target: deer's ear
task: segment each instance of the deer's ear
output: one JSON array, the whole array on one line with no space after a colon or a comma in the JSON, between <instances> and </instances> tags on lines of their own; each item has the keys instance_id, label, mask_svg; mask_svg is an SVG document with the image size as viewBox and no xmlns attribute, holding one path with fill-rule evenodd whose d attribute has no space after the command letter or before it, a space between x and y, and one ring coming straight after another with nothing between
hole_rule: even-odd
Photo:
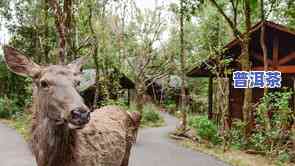
<instances>
[{"instance_id":1,"label":"deer's ear","mask_svg":"<svg viewBox=\"0 0 295 166\"><path fill-rule=\"evenodd\" d=\"M9 46L5 46L3 47L4 53L5 61L9 69L10 70L15 73L22 76L26 76L35 77L40 71L40 66L36 64L31 60L25 56L20 52L14 48L13 48Z\"/></svg>"},{"instance_id":2,"label":"deer's ear","mask_svg":"<svg viewBox=\"0 0 295 166\"><path fill-rule=\"evenodd\" d=\"M85 64L83 63L86 63L88 59L88 58L84 56L82 57L81 57L75 60L69 64L67 65L70 67L76 72L80 72L80 70L81 70L83 65Z\"/></svg>"}]
</instances>

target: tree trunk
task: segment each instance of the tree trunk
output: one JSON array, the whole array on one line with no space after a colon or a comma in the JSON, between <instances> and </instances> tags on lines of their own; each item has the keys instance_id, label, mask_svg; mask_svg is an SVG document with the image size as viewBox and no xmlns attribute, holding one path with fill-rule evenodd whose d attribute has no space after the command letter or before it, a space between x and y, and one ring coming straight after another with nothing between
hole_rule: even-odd
<instances>
[{"instance_id":1,"label":"tree trunk","mask_svg":"<svg viewBox=\"0 0 295 166\"><path fill-rule=\"evenodd\" d=\"M267 71L268 70L267 53L268 55L267 50L267 48L265 42L265 27L264 23L265 19L264 8L264 0L261 0L261 8L260 6L261 12L261 18L262 24L261 28L260 43L262 49L264 66L264 71ZM266 86L264 89L264 95L268 94L267 93L267 89L268 90Z\"/></svg>"},{"instance_id":2,"label":"tree trunk","mask_svg":"<svg viewBox=\"0 0 295 166\"><path fill-rule=\"evenodd\" d=\"M143 81L140 79L138 79L136 86L136 105L137 109L141 114L143 111L143 106L145 101L144 101L145 85L144 81Z\"/></svg>"},{"instance_id":3,"label":"tree trunk","mask_svg":"<svg viewBox=\"0 0 295 166\"><path fill-rule=\"evenodd\" d=\"M208 97L208 119L212 120L213 116L213 76L210 76L209 78Z\"/></svg>"},{"instance_id":4,"label":"tree trunk","mask_svg":"<svg viewBox=\"0 0 295 166\"><path fill-rule=\"evenodd\" d=\"M66 55L67 61L71 61L74 60L75 48L74 48L75 46L73 42L74 37L73 32L74 25L73 12L72 10L73 6L73 1L71 0L64 0L63 10L66 17L64 22L65 22L64 24L66 28L66 31L65 35L67 44L66 51Z\"/></svg>"},{"instance_id":5,"label":"tree trunk","mask_svg":"<svg viewBox=\"0 0 295 166\"><path fill-rule=\"evenodd\" d=\"M71 58L67 56L67 52L68 53L72 51L70 50L67 51L67 48L71 48L71 42L72 36L70 32L72 32L72 0L65 0L61 6L60 1L54 0L48 0L48 2L51 7L52 8L55 19L55 24L57 31L59 35L58 41L59 45L59 63L61 64L65 64L67 60L71 60Z\"/></svg>"},{"instance_id":6,"label":"tree trunk","mask_svg":"<svg viewBox=\"0 0 295 166\"><path fill-rule=\"evenodd\" d=\"M229 129L228 118L229 118L228 105L229 101L228 95L229 97L229 79L227 78L222 77L218 77L217 79L217 83L218 87L217 90L221 93L218 93L218 98L219 100L217 104L218 104L218 110L220 118L220 121L218 122L221 127L221 132L220 132L223 137L226 133L226 130Z\"/></svg>"},{"instance_id":7,"label":"tree trunk","mask_svg":"<svg viewBox=\"0 0 295 166\"><path fill-rule=\"evenodd\" d=\"M49 18L48 10L49 10L48 0L45 0L44 9L45 15L44 22L45 26L44 24L45 28L44 33L44 38L48 38L49 34L48 18ZM49 43L48 39L46 39L43 47L44 49L45 64L49 64L50 62L49 54L50 50Z\"/></svg>"},{"instance_id":8,"label":"tree trunk","mask_svg":"<svg viewBox=\"0 0 295 166\"><path fill-rule=\"evenodd\" d=\"M267 71L268 69L268 65L267 58L268 60L267 54L268 56L267 48L265 42L265 25L264 23L265 19L264 6L264 0L261 0L261 8L260 6L261 12L261 18L262 24L261 28L260 43L262 49L263 59L264 67L264 71ZM271 129L270 118L269 120L268 110L267 110L264 115L266 120L264 125L265 125L266 130L269 131ZM265 85L264 90L264 95L267 95L268 89Z\"/></svg>"},{"instance_id":9,"label":"tree trunk","mask_svg":"<svg viewBox=\"0 0 295 166\"><path fill-rule=\"evenodd\" d=\"M218 102L217 100L218 108L218 113L219 119L217 122L217 123L219 127L219 131L220 135L223 139L224 140L223 145L223 150L226 151L229 141L229 127L230 129L229 120L229 116L230 118L229 111L229 88L230 87L229 84L230 82L228 78L223 76L217 76L217 91L220 93L217 93L218 98L217 96Z\"/></svg>"},{"instance_id":10,"label":"tree trunk","mask_svg":"<svg viewBox=\"0 0 295 166\"><path fill-rule=\"evenodd\" d=\"M101 28L102 34L101 32L100 39L101 43L100 44L100 54L101 54L103 58L102 67L103 78L102 82L103 86L104 98L105 100L109 100L111 95L111 93L109 83L109 78L112 73L110 73L109 69L111 65L108 60L109 56L107 55L108 53L106 48L107 46L107 37L106 39L107 33L106 26L104 25L108 24L106 22L106 6L108 2L108 0L103 0L102 2L100 19L102 27Z\"/></svg>"},{"instance_id":11,"label":"tree trunk","mask_svg":"<svg viewBox=\"0 0 295 166\"><path fill-rule=\"evenodd\" d=\"M244 10L246 29L246 33L244 37L243 37L241 54L240 61L241 67L243 71L249 71L251 70L250 53L250 33L251 25L250 4L250 0L245 0L244 3ZM243 112L243 119L246 124L245 131L245 137L247 138L250 136L251 132L251 127L253 126L250 126L251 119L252 105L252 89L250 88L246 88L244 92Z\"/></svg>"},{"instance_id":12,"label":"tree trunk","mask_svg":"<svg viewBox=\"0 0 295 166\"><path fill-rule=\"evenodd\" d=\"M180 131L184 131L186 130L187 122L186 101L185 81L185 52L184 33L184 4L183 0L181 0L180 3L180 53L181 71L181 92L180 108L181 110L182 116L180 129L182 130Z\"/></svg>"},{"instance_id":13,"label":"tree trunk","mask_svg":"<svg viewBox=\"0 0 295 166\"><path fill-rule=\"evenodd\" d=\"M60 6L59 1L55 0L48 0L49 4L51 7L52 8L55 19L55 23L56 29L59 35L58 42L59 48L59 63L61 64L65 64L66 58L66 27L64 21L64 14Z\"/></svg>"},{"instance_id":14,"label":"tree trunk","mask_svg":"<svg viewBox=\"0 0 295 166\"><path fill-rule=\"evenodd\" d=\"M96 79L95 85L96 89L95 87L95 93L93 103L93 109L97 108L97 104L98 102L97 100L99 96L100 90L100 80L99 82L100 78L99 67L97 55L98 53L97 43L95 43L93 54L93 58L95 66L96 76L95 81Z\"/></svg>"},{"instance_id":15,"label":"tree trunk","mask_svg":"<svg viewBox=\"0 0 295 166\"><path fill-rule=\"evenodd\" d=\"M93 37L95 42L94 41L92 57L95 65L96 75L96 80L95 78L96 83L95 84L96 88L94 98L93 104L93 108L96 108L97 106L97 98L99 97L100 89L100 74L98 58L98 39L95 32L93 28L92 19L93 15L92 11L92 7L90 6L89 5L89 10L88 25L90 29L92 36Z\"/></svg>"}]
</instances>

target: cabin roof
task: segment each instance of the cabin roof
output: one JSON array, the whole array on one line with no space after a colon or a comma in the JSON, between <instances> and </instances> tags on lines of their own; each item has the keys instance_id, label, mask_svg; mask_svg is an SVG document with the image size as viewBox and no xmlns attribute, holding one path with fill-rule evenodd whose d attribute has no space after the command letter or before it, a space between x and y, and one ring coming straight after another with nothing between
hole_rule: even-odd
<instances>
[{"instance_id":1,"label":"cabin roof","mask_svg":"<svg viewBox=\"0 0 295 166\"><path fill-rule=\"evenodd\" d=\"M280 65L295 65L295 49L294 45L295 41L295 31L282 25L269 21L260 21L250 29L250 47L251 55L250 60L252 61L254 68L255 66L259 67L263 66L263 61L262 50L260 46L260 35L261 27L265 25L265 41L267 49L268 55L269 61L268 59L269 66L273 66L272 61L274 58L273 53L274 55L274 46L275 38L277 38L279 42L278 54L280 61ZM236 38L224 46L224 52L220 55L223 58L230 58L234 60L229 66L229 68L236 69L239 67L237 60L240 55L241 51L241 43L239 39ZM195 67L187 73L187 76L194 77L207 77L214 74L210 72L209 66L216 64L217 60L213 58L209 58L199 65ZM294 70L282 70L283 74L284 72L291 73L295 73L295 67ZM277 69L281 71L281 68Z\"/></svg>"}]
</instances>

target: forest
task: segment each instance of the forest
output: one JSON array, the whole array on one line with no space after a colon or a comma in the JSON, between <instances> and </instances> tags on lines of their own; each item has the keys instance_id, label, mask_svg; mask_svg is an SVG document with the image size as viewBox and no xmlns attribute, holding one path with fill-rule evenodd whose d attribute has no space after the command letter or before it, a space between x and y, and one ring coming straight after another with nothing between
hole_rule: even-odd
<instances>
[{"instance_id":1,"label":"forest","mask_svg":"<svg viewBox=\"0 0 295 166\"><path fill-rule=\"evenodd\" d=\"M16 129L26 140L30 139L29 128L32 118L34 99L34 79L27 77L22 77L10 71L6 64L4 46L11 46L41 66L66 65L82 57L86 62L80 72L84 75L82 81L77 84L78 89L86 104L92 110L109 105L115 105L131 112L138 111L141 115L139 142L142 137L140 132L152 128L162 128L170 125L165 114L177 119L177 124L166 134L187 149L192 149L214 156L228 164L238 166L295 165L295 17L295 0L86 0L0 0L0 121ZM282 86L278 88L256 88L234 89L233 84L233 71L269 71L274 70L282 72ZM162 166L169 165L163 160ZM137 162L137 166L145 166Z\"/></svg>"}]
</instances>

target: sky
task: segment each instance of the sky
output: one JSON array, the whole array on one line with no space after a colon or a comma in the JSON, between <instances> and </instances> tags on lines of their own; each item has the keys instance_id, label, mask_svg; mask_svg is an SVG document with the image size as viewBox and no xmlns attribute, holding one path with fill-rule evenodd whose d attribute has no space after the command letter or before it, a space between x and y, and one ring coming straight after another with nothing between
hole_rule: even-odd
<instances>
[{"instance_id":1,"label":"sky","mask_svg":"<svg viewBox=\"0 0 295 166\"><path fill-rule=\"evenodd\" d=\"M0 18L0 45L4 43L7 43L9 39L10 36L7 29L4 27L3 22L4 22L2 18Z\"/></svg>"},{"instance_id":2,"label":"sky","mask_svg":"<svg viewBox=\"0 0 295 166\"><path fill-rule=\"evenodd\" d=\"M172 3L172 2L176 2L178 0L136 0L137 5L141 8L150 8L150 9L154 8L156 4L160 5L162 4L166 5Z\"/></svg>"}]
</instances>

